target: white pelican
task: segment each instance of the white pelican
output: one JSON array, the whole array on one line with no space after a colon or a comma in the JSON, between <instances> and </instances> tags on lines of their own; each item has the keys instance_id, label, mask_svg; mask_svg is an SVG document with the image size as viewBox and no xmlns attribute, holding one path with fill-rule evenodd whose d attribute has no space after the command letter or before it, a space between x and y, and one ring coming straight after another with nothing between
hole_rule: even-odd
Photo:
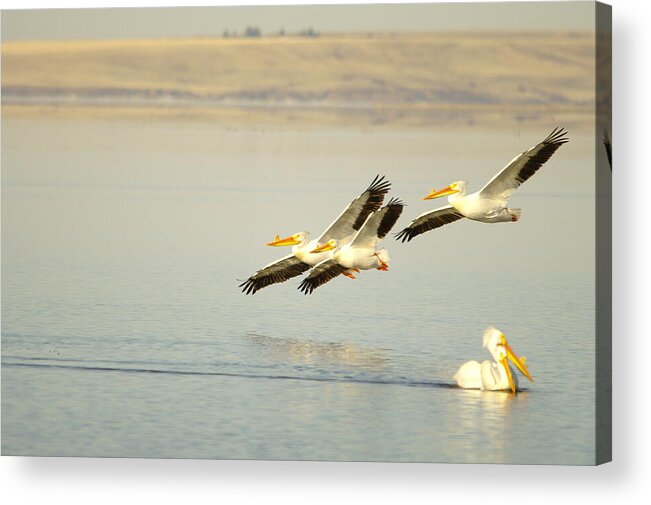
<instances>
[{"instance_id":1,"label":"white pelican","mask_svg":"<svg viewBox=\"0 0 651 505\"><path fill-rule=\"evenodd\" d=\"M610 139L607 130L604 130L603 143L605 147L607 156L608 157L609 165L612 172L612 148Z\"/></svg>"},{"instance_id":2,"label":"white pelican","mask_svg":"<svg viewBox=\"0 0 651 505\"><path fill-rule=\"evenodd\" d=\"M354 235L362 226L370 214L378 210L383 203L385 194L389 191L391 183L378 175L373 180L369 187L349 204L337 218L318 239L310 240L308 232L300 232L285 238L280 238L277 234L274 240L265 245L274 247L292 246L292 253L263 267L241 284L242 292L249 294L254 294L259 290L272 284L284 282L303 273L327 258L329 253L317 254L310 253L318 244L332 239L345 243L351 240Z\"/></svg>"},{"instance_id":3,"label":"white pelican","mask_svg":"<svg viewBox=\"0 0 651 505\"><path fill-rule=\"evenodd\" d=\"M535 173L554 153L562 145L569 141L563 128L555 128L546 139L516 157L496 175L478 192L466 194L466 181L457 181L438 191L434 190L422 199L427 200L450 195L448 199L449 205L424 213L412 221L410 225L396 235L397 240L408 241L421 234L463 218L489 223L519 221L521 209L508 208L508 199L515 190Z\"/></svg>"},{"instance_id":4,"label":"white pelican","mask_svg":"<svg viewBox=\"0 0 651 505\"><path fill-rule=\"evenodd\" d=\"M518 384L517 375L507 361L511 361L522 373L526 377L533 382L526 365L526 357L519 358L511 348L502 332L492 327L486 330L483 337L483 347L489 351L495 361L486 360L481 363L474 361L469 361L462 365L454 376L455 380L460 387L470 389L493 390L511 390L514 394L517 390Z\"/></svg>"},{"instance_id":5,"label":"white pelican","mask_svg":"<svg viewBox=\"0 0 651 505\"><path fill-rule=\"evenodd\" d=\"M330 250L329 258L319 263L301 283L298 289L305 294L311 294L316 288L342 274L354 279L355 277L353 273L374 268L383 271L387 271L390 258L386 249L376 250L377 245L389 232L395 224L402 212L404 205L399 199L393 198L381 209L370 215L350 243L341 244L335 239L331 239L315 248L311 253L320 254Z\"/></svg>"}]
</instances>

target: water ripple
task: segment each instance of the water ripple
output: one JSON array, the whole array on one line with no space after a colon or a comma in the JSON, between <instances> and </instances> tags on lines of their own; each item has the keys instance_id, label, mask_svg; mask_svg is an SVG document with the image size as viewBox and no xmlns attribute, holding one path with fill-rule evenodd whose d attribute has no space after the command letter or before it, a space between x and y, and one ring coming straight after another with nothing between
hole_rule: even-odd
<instances>
[{"instance_id":1,"label":"water ripple","mask_svg":"<svg viewBox=\"0 0 651 505\"><path fill-rule=\"evenodd\" d=\"M44 363L8 362L2 361L2 367L22 367L75 370L80 371L113 372L152 374L187 375L196 376L213 376L258 379L290 380L305 381L339 383L376 384L381 385L395 385L411 387L444 388L458 388L453 384L444 382L415 380L401 377L395 378L363 378L350 376L338 377L316 377L241 373L217 371L196 371L150 368L141 368L79 365Z\"/></svg>"}]
</instances>

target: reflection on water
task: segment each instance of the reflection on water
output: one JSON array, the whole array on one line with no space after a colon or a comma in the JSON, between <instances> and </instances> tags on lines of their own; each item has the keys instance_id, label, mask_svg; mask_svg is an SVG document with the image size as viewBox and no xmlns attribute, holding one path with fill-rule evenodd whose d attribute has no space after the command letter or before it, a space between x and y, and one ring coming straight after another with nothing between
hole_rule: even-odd
<instances>
[{"instance_id":1,"label":"reflection on water","mask_svg":"<svg viewBox=\"0 0 651 505\"><path fill-rule=\"evenodd\" d=\"M245 336L256 344L262 347L265 353L269 353L273 358L281 362L292 364L318 365L322 364L339 365L361 369L378 371L386 369L387 362L386 352L379 349L368 349L354 343L319 342L278 337L273 337L254 333L250 333Z\"/></svg>"},{"instance_id":2,"label":"reflection on water","mask_svg":"<svg viewBox=\"0 0 651 505\"><path fill-rule=\"evenodd\" d=\"M459 411L458 423L463 431L470 432L475 431L477 436L477 444L481 446L481 452L477 456L476 462L483 459L479 456L484 456L483 451L490 450L491 454L484 457L496 463L506 463L507 446L514 423L518 424L517 414L520 409L526 408L523 402L527 401L528 392L520 392L516 395L505 392L470 390L464 390L460 395L462 404Z\"/></svg>"},{"instance_id":3,"label":"reflection on water","mask_svg":"<svg viewBox=\"0 0 651 505\"><path fill-rule=\"evenodd\" d=\"M431 187L464 175L474 189L542 133L473 130L395 133L226 131L207 125L27 121L3 120L2 171L2 450L4 454L397 461L435 461L591 464L594 453L594 258L593 139L579 132L571 132L571 143L514 195L513 205L524 209L520 223L495 225L460 221L405 245L388 238L386 244L393 259L390 272L368 272L354 282L330 282L311 297L302 296L291 281L248 297L239 293L238 281L279 256L279 251L261 245L278 230L319 232L379 172L393 181L393 193L410 204L398 227L432 206L419 198ZM500 327L526 356L536 381L517 395L455 388L452 377L460 364L476 355L483 329L491 324Z\"/></svg>"}]
</instances>

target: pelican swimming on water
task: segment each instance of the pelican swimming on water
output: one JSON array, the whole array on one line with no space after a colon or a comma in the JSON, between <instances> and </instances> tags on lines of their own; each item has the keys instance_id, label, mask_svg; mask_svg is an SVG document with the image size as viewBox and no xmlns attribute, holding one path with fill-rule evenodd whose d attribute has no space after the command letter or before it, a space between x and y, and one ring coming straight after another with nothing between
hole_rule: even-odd
<instances>
[{"instance_id":1,"label":"pelican swimming on water","mask_svg":"<svg viewBox=\"0 0 651 505\"><path fill-rule=\"evenodd\" d=\"M519 221L521 209L508 208L508 199L517 188L534 174L556 151L560 146L568 142L566 130L557 127L541 142L516 157L480 190L466 195L466 181L456 181L438 191L433 190L423 199L427 200L447 196L449 205L424 213L412 221L410 225L396 235L397 240L408 241L421 234L463 218L489 223Z\"/></svg>"},{"instance_id":2,"label":"pelican swimming on water","mask_svg":"<svg viewBox=\"0 0 651 505\"><path fill-rule=\"evenodd\" d=\"M474 361L469 361L462 365L454 376L455 380L460 387L468 389L477 389L493 391L500 390L510 390L515 394L518 387L517 374L509 364L510 360L527 379L534 382L527 368L525 357L518 357L508 343L503 333L498 329L491 327L486 330L483 337L483 347L487 349L495 361L486 360L481 363Z\"/></svg>"},{"instance_id":3,"label":"pelican swimming on water","mask_svg":"<svg viewBox=\"0 0 651 505\"><path fill-rule=\"evenodd\" d=\"M319 244L333 240L346 244L362 226L370 214L381 208L385 196L388 192L392 183L377 175L367 189L351 202L318 239L310 240L309 232L300 232L285 238L276 237L265 245L275 247L292 246L292 253L263 267L239 286L245 294L254 294L259 290L270 285L284 282L305 272L322 261L328 258L328 253L316 254L311 253Z\"/></svg>"},{"instance_id":4,"label":"pelican swimming on water","mask_svg":"<svg viewBox=\"0 0 651 505\"><path fill-rule=\"evenodd\" d=\"M385 271L389 269L388 263L390 259L386 249L377 250L377 245L389 232L395 224L402 212L405 203L394 197L384 207L370 215L351 241L342 245L335 239L331 239L313 249L312 254L322 254L329 251L329 258L316 265L305 279L300 284L298 289L305 294L311 294L315 289L342 274L354 279L354 273L363 270L375 269Z\"/></svg>"}]
</instances>

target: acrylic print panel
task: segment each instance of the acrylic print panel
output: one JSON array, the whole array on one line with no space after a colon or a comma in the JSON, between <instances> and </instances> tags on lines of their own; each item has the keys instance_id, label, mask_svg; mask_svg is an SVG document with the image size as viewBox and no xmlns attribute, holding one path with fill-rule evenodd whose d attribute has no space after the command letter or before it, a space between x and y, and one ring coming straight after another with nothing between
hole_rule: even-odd
<instances>
[{"instance_id":1,"label":"acrylic print panel","mask_svg":"<svg viewBox=\"0 0 651 505\"><path fill-rule=\"evenodd\" d=\"M299 6L148 9L5 11L2 15L2 451L4 455L545 464L589 465L609 460L609 391L610 309L609 272L610 172L601 134L610 128L609 9L591 2L533 3Z\"/></svg>"}]
</instances>

